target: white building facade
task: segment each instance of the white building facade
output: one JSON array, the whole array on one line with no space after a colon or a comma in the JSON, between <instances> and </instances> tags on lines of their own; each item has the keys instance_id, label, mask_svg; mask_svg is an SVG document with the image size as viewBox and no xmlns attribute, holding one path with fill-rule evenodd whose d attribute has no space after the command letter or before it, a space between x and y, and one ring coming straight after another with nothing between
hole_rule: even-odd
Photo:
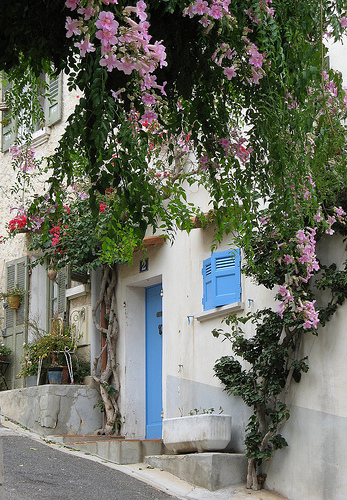
<instances>
[{"instance_id":1,"label":"white building facade","mask_svg":"<svg viewBox=\"0 0 347 500\"><path fill-rule=\"evenodd\" d=\"M245 429L250 411L239 398L228 396L214 374L213 366L220 357L231 353L231 346L212 336L212 329L223 327L221 320L231 312L241 315L267 307L276 307L274 294L244 278L241 273L242 250L235 248L232 241L227 239L211 256L213 229L213 223L205 228L195 228L188 234L178 231L173 245L163 240L149 247L144 258L142 251L135 252L132 267L124 265L118 267L117 310L120 331L117 350L117 358L121 389L119 401L122 420L122 434L127 438L161 438L162 419L187 415L191 412L221 411L232 416L231 451L242 451ZM347 304L338 310L331 322L314 337L305 337L301 353L307 355L310 369L290 391L290 418L283 428L288 447L276 453L272 461L264 466L267 487L278 491L292 500L345 500L347 496L347 477L345 473L347 432L347 371L345 367L347 340L344 329L347 319ZM55 287L48 279L45 266L37 266L30 271L23 265L36 257L27 253L27 234L22 234L0 246L0 287L3 291L10 281L21 279L31 294L18 312L13 313L5 309L1 313L3 340L13 348L14 356L10 371L11 388L20 387L23 381L16 379L23 342L28 340L24 319L36 317L42 328L46 329L52 312L59 311L69 321L76 321L83 332L83 346L92 361L100 346L100 339L92 324L91 310L98 297L99 273L92 274L90 283L78 282L67 275L61 275ZM63 74L61 85L61 114L56 121L37 134L36 150L38 155L46 156L53 152L64 129L64 125L78 98L76 94L69 92ZM1 234L5 233L13 201L8 191L15 179L9 151L5 147L0 157L2 177ZM319 245L320 256L325 265L334 260L342 266L347 257L344 242L338 236L323 238ZM207 195L191 186L187 190L188 198L208 211ZM331 65L339 67L346 52L331 48ZM252 336L251 325L247 333Z\"/></svg>"}]
</instances>

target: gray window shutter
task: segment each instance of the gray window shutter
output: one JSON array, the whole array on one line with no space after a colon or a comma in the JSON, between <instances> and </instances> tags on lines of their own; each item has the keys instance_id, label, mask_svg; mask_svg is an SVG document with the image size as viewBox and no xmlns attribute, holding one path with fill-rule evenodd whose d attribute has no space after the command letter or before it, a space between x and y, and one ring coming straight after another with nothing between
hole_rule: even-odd
<instances>
[{"instance_id":1,"label":"gray window shutter","mask_svg":"<svg viewBox=\"0 0 347 500\"><path fill-rule=\"evenodd\" d=\"M15 310L5 307L5 314L4 344L12 349L11 362L10 368L6 374L8 381L8 388L21 387L21 381L16 378L21 369L21 357L24 355L23 344L26 340L26 322L28 318L28 294L26 294L21 302L19 309ZM6 263L6 290L17 284L27 292L29 288L29 274L28 269L29 260L28 256Z\"/></svg>"},{"instance_id":2,"label":"gray window shutter","mask_svg":"<svg viewBox=\"0 0 347 500\"><path fill-rule=\"evenodd\" d=\"M9 112L3 111L2 114L2 121L1 119L2 127L2 149L1 147L2 152L8 151L11 144L13 144L16 138L16 125L15 120L11 117ZM5 97L6 92L3 88L2 95L2 101L6 101ZM9 87L6 88L9 89Z\"/></svg>"},{"instance_id":3,"label":"gray window shutter","mask_svg":"<svg viewBox=\"0 0 347 500\"><path fill-rule=\"evenodd\" d=\"M89 276L87 272L76 268L72 266L71 265L70 274L70 279L77 282L82 283L84 284L89 282Z\"/></svg>"},{"instance_id":4,"label":"gray window shutter","mask_svg":"<svg viewBox=\"0 0 347 500\"><path fill-rule=\"evenodd\" d=\"M46 126L51 126L52 125L61 119L62 97L62 72L57 77L48 79L48 95L50 96L45 99L45 110Z\"/></svg>"},{"instance_id":5,"label":"gray window shutter","mask_svg":"<svg viewBox=\"0 0 347 500\"><path fill-rule=\"evenodd\" d=\"M66 290L68 282L68 268L64 268L59 270L57 277L58 290L57 301L57 310L58 316L66 320L67 316L67 307Z\"/></svg>"}]
</instances>

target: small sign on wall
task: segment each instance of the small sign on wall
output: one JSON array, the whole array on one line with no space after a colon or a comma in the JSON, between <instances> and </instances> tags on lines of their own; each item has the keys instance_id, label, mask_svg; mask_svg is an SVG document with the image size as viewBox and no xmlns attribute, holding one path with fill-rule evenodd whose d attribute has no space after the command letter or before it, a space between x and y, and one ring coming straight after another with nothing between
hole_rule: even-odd
<instances>
[{"instance_id":1,"label":"small sign on wall","mask_svg":"<svg viewBox=\"0 0 347 500\"><path fill-rule=\"evenodd\" d=\"M140 261L140 273L147 271L148 271L148 257L147 259Z\"/></svg>"}]
</instances>

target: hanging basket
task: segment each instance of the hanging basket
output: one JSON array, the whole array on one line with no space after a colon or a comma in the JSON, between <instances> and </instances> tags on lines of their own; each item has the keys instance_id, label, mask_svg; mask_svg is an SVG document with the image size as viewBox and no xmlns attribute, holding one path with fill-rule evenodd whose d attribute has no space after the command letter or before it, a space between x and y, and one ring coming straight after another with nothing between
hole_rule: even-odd
<instances>
[{"instance_id":1,"label":"hanging basket","mask_svg":"<svg viewBox=\"0 0 347 500\"><path fill-rule=\"evenodd\" d=\"M18 309L20 304L20 296L18 295L7 296L7 302L10 308L13 309Z\"/></svg>"},{"instance_id":2,"label":"hanging basket","mask_svg":"<svg viewBox=\"0 0 347 500\"><path fill-rule=\"evenodd\" d=\"M57 274L57 271L53 269L49 269L47 272L47 275L50 280L54 282L56 278Z\"/></svg>"}]
</instances>

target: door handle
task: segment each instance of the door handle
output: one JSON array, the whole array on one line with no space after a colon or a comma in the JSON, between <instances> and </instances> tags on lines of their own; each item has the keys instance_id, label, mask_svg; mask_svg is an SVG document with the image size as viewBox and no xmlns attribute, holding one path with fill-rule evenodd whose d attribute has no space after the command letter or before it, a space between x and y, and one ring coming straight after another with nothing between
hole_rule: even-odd
<instances>
[{"instance_id":1,"label":"door handle","mask_svg":"<svg viewBox=\"0 0 347 500\"><path fill-rule=\"evenodd\" d=\"M162 324L160 324L159 326L158 324L159 335L162 335Z\"/></svg>"}]
</instances>

